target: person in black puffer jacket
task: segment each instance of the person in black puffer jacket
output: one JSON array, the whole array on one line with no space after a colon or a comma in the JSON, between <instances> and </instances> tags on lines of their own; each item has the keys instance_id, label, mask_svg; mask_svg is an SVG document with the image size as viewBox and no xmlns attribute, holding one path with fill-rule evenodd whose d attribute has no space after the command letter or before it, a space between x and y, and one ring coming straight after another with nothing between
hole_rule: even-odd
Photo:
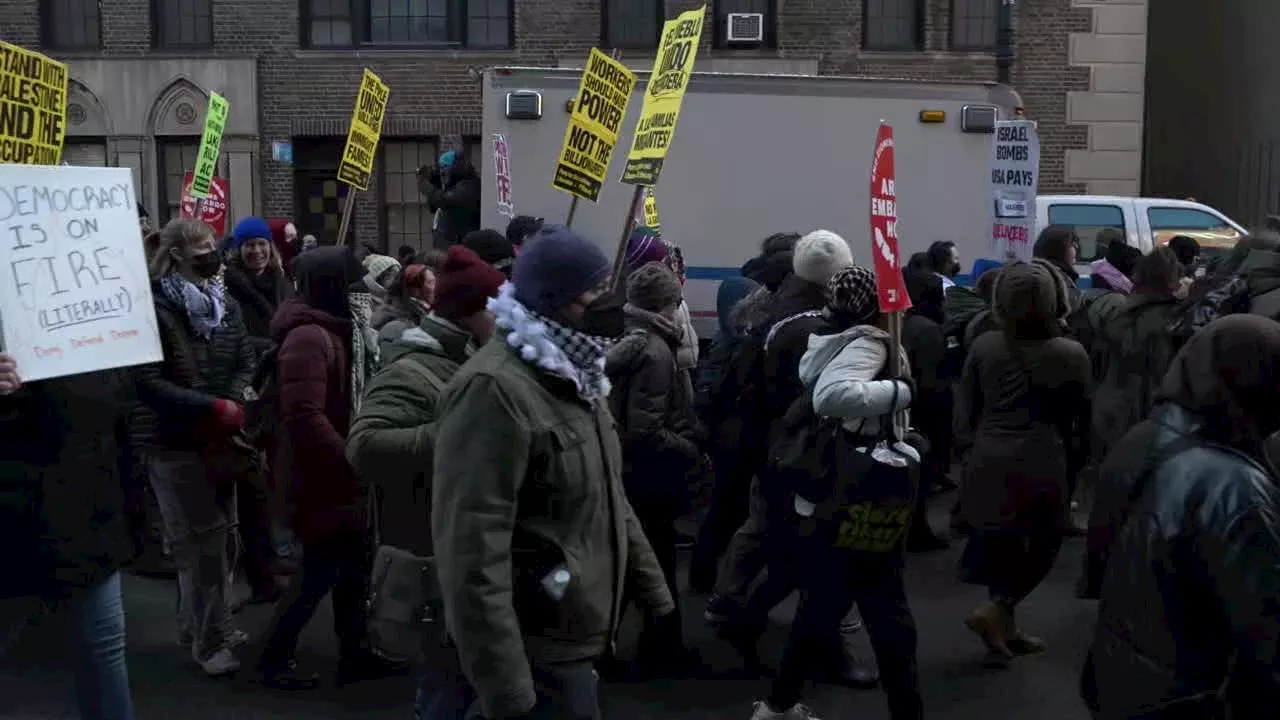
<instances>
[{"instance_id":1,"label":"person in black puffer jacket","mask_svg":"<svg viewBox=\"0 0 1280 720\"><path fill-rule=\"evenodd\" d=\"M433 231L433 244L438 249L445 249L449 246L460 242L470 232L480 228L481 185L479 176L464 153L451 150L442 154L439 163L431 168L419 168L418 173L419 189L426 199L428 209L438 216Z\"/></svg>"},{"instance_id":2,"label":"person in black puffer jacket","mask_svg":"<svg viewBox=\"0 0 1280 720\"><path fill-rule=\"evenodd\" d=\"M230 569L227 553L229 527L234 523L234 487L251 470L257 455L240 441L244 423L243 403L255 371L254 349L247 336L238 303L226 295L218 276L223 264L213 235L206 224L191 220L172 220L163 230L149 264L157 321L165 360L138 368L138 394L146 408L141 423L151 484L164 520L166 542L179 572L179 641L190 645L193 658L211 676L227 675L240 667L232 648L244 640L242 635L230 629L226 581Z\"/></svg>"},{"instance_id":3,"label":"person in black puffer jacket","mask_svg":"<svg viewBox=\"0 0 1280 720\"><path fill-rule=\"evenodd\" d=\"M0 353L0 543L8 559L4 582L0 583L0 655L9 636L43 606L65 617L72 630L67 658L76 664L76 694L81 717L90 720L131 720L133 715L125 653L125 625L119 569L129 555L128 535L123 517L122 468L125 422L135 385L128 370L111 370L21 384L21 369L11 357Z\"/></svg>"},{"instance_id":4,"label":"person in black puffer jacket","mask_svg":"<svg viewBox=\"0 0 1280 720\"><path fill-rule=\"evenodd\" d=\"M272 242L267 221L257 217L248 217L238 222L232 235L231 256L223 273L228 294L239 304L248 338L259 356L272 346L269 329L270 322L280 304L293 295L293 287L281 264L281 260Z\"/></svg>"},{"instance_id":5,"label":"person in black puffer jacket","mask_svg":"<svg viewBox=\"0 0 1280 720\"><path fill-rule=\"evenodd\" d=\"M663 263L653 262L635 269L627 279L626 334L607 352L606 369L611 382L610 409L619 421L623 453L623 482L629 500L663 570L673 599L678 605L676 572L677 550L676 520L684 511L689 496L690 476L703 464L703 431L694 411L691 385L677 366L676 353L680 345L682 329L674 319L683 294L678 278ZM672 647L667 638L655 639L656 628L651 628L642 636L638 661L642 670L653 673L676 659L662 656Z\"/></svg>"},{"instance_id":6,"label":"person in black puffer jacket","mask_svg":"<svg viewBox=\"0 0 1280 720\"><path fill-rule=\"evenodd\" d=\"M907 541L907 549L912 552L926 552L947 548L948 542L935 534L928 524L927 510L931 487L943 481L950 468L953 433L952 426L953 396L951 379L943 374L945 370L946 342L942 329L944 294L944 283L936 273L908 269L903 271L904 283L913 305L904 315L901 342L910 361L911 374L916 386L917 396L913 401L913 422L929 441L929 449L922 458L922 474L915 512Z\"/></svg>"},{"instance_id":7,"label":"person in black puffer jacket","mask_svg":"<svg viewBox=\"0 0 1280 720\"><path fill-rule=\"evenodd\" d=\"M1251 720L1275 717L1280 691L1280 607L1280 485L1266 449L1280 425L1280 323L1240 313L1213 322L1194 336L1175 358L1162 386L1162 403L1116 445L1100 469L1097 497L1089 529L1090 551L1103 566L1099 618L1082 679L1082 694L1098 720L1224 718Z\"/></svg>"}]
</instances>

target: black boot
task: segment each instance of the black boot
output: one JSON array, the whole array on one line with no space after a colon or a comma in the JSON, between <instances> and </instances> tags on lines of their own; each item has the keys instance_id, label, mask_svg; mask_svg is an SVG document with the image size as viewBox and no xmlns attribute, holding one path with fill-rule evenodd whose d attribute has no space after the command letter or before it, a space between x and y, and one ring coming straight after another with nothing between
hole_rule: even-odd
<instances>
[{"instance_id":1,"label":"black boot","mask_svg":"<svg viewBox=\"0 0 1280 720\"><path fill-rule=\"evenodd\" d=\"M840 627L837 640L837 649L839 653L839 660L821 680L829 683L841 685L856 689L871 689L876 687L879 681L879 675L861 619L854 612Z\"/></svg>"}]
</instances>

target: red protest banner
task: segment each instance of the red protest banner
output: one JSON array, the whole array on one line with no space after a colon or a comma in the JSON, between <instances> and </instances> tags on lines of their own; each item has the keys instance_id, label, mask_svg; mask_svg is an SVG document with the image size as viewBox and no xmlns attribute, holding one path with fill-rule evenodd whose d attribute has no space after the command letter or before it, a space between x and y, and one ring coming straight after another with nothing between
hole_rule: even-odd
<instances>
[{"instance_id":1,"label":"red protest banner","mask_svg":"<svg viewBox=\"0 0 1280 720\"><path fill-rule=\"evenodd\" d=\"M211 227L217 239L221 240L226 231L228 199L228 185L224 178L214 177L211 182L209 196L201 201L199 219ZM192 183L193 173L188 171L183 178L181 201L181 217L188 219L196 219L197 200L188 194Z\"/></svg>"},{"instance_id":2,"label":"red protest banner","mask_svg":"<svg viewBox=\"0 0 1280 720\"><path fill-rule=\"evenodd\" d=\"M898 250L895 179L894 144L892 127L882 121L877 134L871 170L870 189L870 220L873 255L880 309L886 313L904 311L912 306L902 275Z\"/></svg>"},{"instance_id":3,"label":"red protest banner","mask_svg":"<svg viewBox=\"0 0 1280 720\"><path fill-rule=\"evenodd\" d=\"M494 133L493 141L497 207L499 214L508 217L515 217L511 185L509 147L505 137L501 134Z\"/></svg>"}]
</instances>

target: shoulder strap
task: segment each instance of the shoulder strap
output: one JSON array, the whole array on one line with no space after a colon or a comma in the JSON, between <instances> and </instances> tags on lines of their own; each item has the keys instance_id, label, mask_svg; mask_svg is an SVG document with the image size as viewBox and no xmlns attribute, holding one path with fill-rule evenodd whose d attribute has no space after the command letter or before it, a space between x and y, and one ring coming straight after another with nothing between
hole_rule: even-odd
<instances>
[{"instance_id":1,"label":"shoulder strap","mask_svg":"<svg viewBox=\"0 0 1280 720\"><path fill-rule=\"evenodd\" d=\"M1129 494L1128 501L1128 506L1130 510L1142 497L1151 480L1161 467L1176 456L1188 450L1205 444L1191 435L1182 435L1160 449L1136 480Z\"/></svg>"}]
</instances>

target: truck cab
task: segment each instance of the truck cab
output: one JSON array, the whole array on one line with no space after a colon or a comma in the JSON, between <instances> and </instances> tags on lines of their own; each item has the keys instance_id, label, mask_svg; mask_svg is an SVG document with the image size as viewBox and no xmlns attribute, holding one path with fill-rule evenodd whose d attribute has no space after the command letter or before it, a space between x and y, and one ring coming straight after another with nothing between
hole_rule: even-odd
<instances>
[{"instance_id":1,"label":"truck cab","mask_svg":"<svg viewBox=\"0 0 1280 720\"><path fill-rule=\"evenodd\" d=\"M1053 224L1073 226L1080 238L1079 263L1086 264L1101 257L1102 251L1097 242L1097 235L1103 228L1114 228L1123 231L1129 244L1147 253L1155 248L1166 245L1173 236L1184 235L1199 241L1204 256L1211 257L1229 251L1246 231L1241 225L1214 208L1191 200L1113 196L1075 195L1038 195L1036 201L1036 233Z\"/></svg>"}]
</instances>

